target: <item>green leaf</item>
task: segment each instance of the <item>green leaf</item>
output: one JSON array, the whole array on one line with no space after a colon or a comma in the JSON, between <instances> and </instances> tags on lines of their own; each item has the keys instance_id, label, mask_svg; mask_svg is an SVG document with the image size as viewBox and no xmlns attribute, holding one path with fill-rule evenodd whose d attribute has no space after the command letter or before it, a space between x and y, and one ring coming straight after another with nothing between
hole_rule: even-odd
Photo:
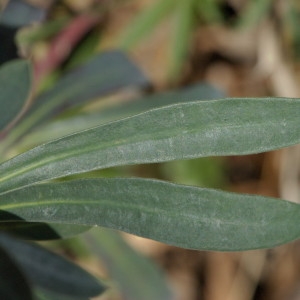
<instances>
[{"instance_id":1,"label":"green leaf","mask_svg":"<svg viewBox=\"0 0 300 300\"><path fill-rule=\"evenodd\" d=\"M100 36L98 28L94 29L86 35L83 39L73 50L65 66L64 66L66 70L69 70L82 64L88 60L97 52L97 49L100 43Z\"/></svg>"},{"instance_id":2,"label":"green leaf","mask_svg":"<svg viewBox=\"0 0 300 300\"><path fill-rule=\"evenodd\" d=\"M207 250L232 251L273 247L291 241L300 237L300 228L298 224L300 216L300 205L282 200L258 196L244 195L173 184L160 181L141 179L112 179L103 179L78 180L59 183L39 184L11 192L0 196L1 219L7 221L15 218L33 222L55 222L63 224L75 224L96 225L120 230L180 247L186 248Z\"/></svg>"},{"instance_id":3,"label":"green leaf","mask_svg":"<svg viewBox=\"0 0 300 300\"><path fill-rule=\"evenodd\" d=\"M0 192L4 192L42 181L114 166L144 163L151 163L208 156L244 154L262 152L300 143L300 100L280 98L270 99L226 99L176 104L153 110L128 118L107 124L68 136L44 145L39 146L0 165Z\"/></svg>"},{"instance_id":4,"label":"green leaf","mask_svg":"<svg viewBox=\"0 0 300 300\"><path fill-rule=\"evenodd\" d=\"M103 53L97 55L83 65L69 72L58 81L53 88L36 99L34 104L23 119L14 129L10 134L2 147L5 151L14 143L35 126L39 124L63 109L77 105L93 98L102 96L106 94L114 92L119 89L127 87L145 87L149 85L148 81L141 71L129 60L125 54L119 51L111 51ZM8 99L11 100L12 96Z\"/></svg>"},{"instance_id":5,"label":"green leaf","mask_svg":"<svg viewBox=\"0 0 300 300\"><path fill-rule=\"evenodd\" d=\"M164 17L175 7L177 1L171 0L165 0L163 1L156 1L151 7L146 9L137 15L137 16L133 21L128 27L124 34L120 43L120 47L127 50L131 48L143 38L147 36Z\"/></svg>"},{"instance_id":6,"label":"green leaf","mask_svg":"<svg viewBox=\"0 0 300 300\"><path fill-rule=\"evenodd\" d=\"M74 297L90 297L98 295L104 291L104 287L93 277L85 271L76 265L57 255L37 245L17 240L2 234L0 237L0 246L11 254L32 284L53 292Z\"/></svg>"},{"instance_id":7,"label":"green leaf","mask_svg":"<svg viewBox=\"0 0 300 300\"><path fill-rule=\"evenodd\" d=\"M133 300L154 300L167 300L172 298L161 272L149 261L144 257L140 255L127 245L121 237L115 231L104 229L99 229L87 234L84 236L87 244L95 254L98 254L102 264L103 264L110 275L116 282L123 297L121 298Z\"/></svg>"},{"instance_id":8,"label":"green leaf","mask_svg":"<svg viewBox=\"0 0 300 300\"><path fill-rule=\"evenodd\" d=\"M26 279L23 274L19 269L19 268L15 263L15 261L11 258L9 254L0 247L0 298L4 300L31 300L33 299L31 291Z\"/></svg>"},{"instance_id":9,"label":"green leaf","mask_svg":"<svg viewBox=\"0 0 300 300\"><path fill-rule=\"evenodd\" d=\"M24 149L26 150L34 146L47 142L52 139L56 139L60 137L103 124L107 122L116 120L134 115L155 108L177 103L189 102L202 99L204 100L215 99L224 97L223 93L209 84L201 83L169 92L158 93L156 94L137 99L111 107L104 108L99 112L82 114L66 119L60 119L51 122L42 127L41 126L27 135L25 139L15 146L19 149Z\"/></svg>"},{"instance_id":10,"label":"green leaf","mask_svg":"<svg viewBox=\"0 0 300 300\"><path fill-rule=\"evenodd\" d=\"M50 91L43 94L36 99L36 104L32 109L35 118L42 120L45 116L53 114L53 110L57 110L63 107L68 107L82 103L95 97L99 97L125 87L145 87L149 85L149 81L139 69L129 59L122 51L110 51L101 53L96 55L85 64L71 71L61 78Z\"/></svg>"},{"instance_id":11,"label":"green leaf","mask_svg":"<svg viewBox=\"0 0 300 300\"><path fill-rule=\"evenodd\" d=\"M91 228L87 226L76 225L78 226L70 225L53 224L39 223L34 223L18 221L19 222L0 222L0 232L15 235L23 239L36 240L51 240L56 239L67 238L83 233Z\"/></svg>"},{"instance_id":12,"label":"green leaf","mask_svg":"<svg viewBox=\"0 0 300 300\"><path fill-rule=\"evenodd\" d=\"M194 23L194 0L187 0L183 1L179 1L174 14L175 23L173 27L174 27L172 34L172 43L170 52L169 65L169 75L171 80L175 80L179 78L182 74L182 69L183 65L187 60L190 39L193 29Z\"/></svg>"},{"instance_id":13,"label":"green leaf","mask_svg":"<svg viewBox=\"0 0 300 300\"><path fill-rule=\"evenodd\" d=\"M66 16L60 16L59 18L54 20L48 21L46 23L40 24L37 27L31 28L31 30L20 31L17 33L16 40L18 44L24 46L24 45L28 46L33 44L34 43L42 40L46 40L52 38L67 25L70 20L70 18Z\"/></svg>"},{"instance_id":14,"label":"green leaf","mask_svg":"<svg viewBox=\"0 0 300 300\"><path fill-rule=\"evenodd\" d=\"M29 62L25 60L15 60L5 64L0 68L0 102L1 106L0 113L0 131L4 129L20 112L24 105L28 97L31 85L31 74Z\"/></svg>"}]
</instances>

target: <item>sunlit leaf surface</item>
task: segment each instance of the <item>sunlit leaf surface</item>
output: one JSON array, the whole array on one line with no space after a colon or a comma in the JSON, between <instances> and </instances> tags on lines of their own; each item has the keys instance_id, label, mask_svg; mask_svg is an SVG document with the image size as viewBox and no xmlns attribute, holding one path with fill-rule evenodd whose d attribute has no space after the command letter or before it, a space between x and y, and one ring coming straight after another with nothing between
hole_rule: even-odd
<instances>
[{"instance_id":1,"label":"sunlit leaf surface","mask_svg":"<svg viewBox=\"0 0 300 300\"><path fill-rule=\"evenodd\" d=\"M173 91L154 94L133 100L129 102L123 103L109 107L103 108L99 111L95 112L90 112L73 116L70 118L63 118L46 123L44 126L40 126L35 130L27 135L26 138L16 147L25 148L32 147L38 144L44 143L52 139L56 139L60 137L103 124L110 121L113 121L147 111L148 110L173 104L186 102L190 102L198 100L206 100L223 98L224 94L219 90L208 84L203 83L190 86Z\"/></svg>"}]
</instances>

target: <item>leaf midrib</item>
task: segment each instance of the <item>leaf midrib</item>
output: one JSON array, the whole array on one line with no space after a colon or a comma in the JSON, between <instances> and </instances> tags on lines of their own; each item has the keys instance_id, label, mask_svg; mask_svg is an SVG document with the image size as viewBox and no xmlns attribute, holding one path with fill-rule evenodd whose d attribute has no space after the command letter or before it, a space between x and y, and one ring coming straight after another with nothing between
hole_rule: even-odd
<instances>
[{"instance_id":1,"label":"leaf midrib","mask_svg":"<svg viewBox=\"0 0 300 300\"><path fill-rule=\"evenodd\" d=\"M71 157L75 157L79 156L83 154L95 152L103 149L110 148L106 146L111 144L107 141L106 143L95 146L86 147L82 150L78 149L68 152L62 155L56 155L47 159L43 159L35 163L30 163L29 166L21 168L5 176L1 176L0 181L0 185L13 177L21 175L36 168L44 166L52 162L58 162ZM215 124L197 127L197 129L193 128L187 129L184 130L184 134L192 135L193 133L201 131L198 128L206 128L209 132L213 127L214 131L222 126L214 127ZM118 146L127 145L125 146L133 145L140 142L142 143L144 141L135 140L130 143L126 143L127 140L122 139L119 143L115 142L113 146ZM170 135L170 131L168 131L168 135L164 135L160 138L152 139L150 140L167 140L171 138L175 138L182 135L182 132L177 134ZM89 170L101 169L115 166L120 164L111 162L95 168L89 168ZM64 175L61 175L50 177L44 181L48 180L66 176L72 174L80 173L86 171L78 171L76 172L64 173ZM230 124L225 127L228 128L234 128L245 127L242 125ZM266 122L257 122L254 124L248 124L248 127L257 127ZM0 192L0 196L1 195L9 191L16 190L11 188L11 190ZM35 181L34 183L28 184L30 185L40 181ZM199 157L203 155L198 155ZM135 163L134 161L131 163ZM71 137L72 135L68 136Z\"/></svg>"}]
</instances>

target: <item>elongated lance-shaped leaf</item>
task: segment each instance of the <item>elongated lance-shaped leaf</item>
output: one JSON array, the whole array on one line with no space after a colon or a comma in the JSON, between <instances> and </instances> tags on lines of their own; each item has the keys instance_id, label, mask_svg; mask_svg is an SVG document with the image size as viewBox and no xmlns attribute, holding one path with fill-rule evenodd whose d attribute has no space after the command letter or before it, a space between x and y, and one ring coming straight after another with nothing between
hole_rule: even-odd
<instances>
[{"instance_id":1,"label":"elongated lance-shaped leaf","mask_svg":"<svg viewBox=\"0 0 300 300\"><path fill-rule=\"evenodd\" d=\"M0 299L11 300L34 300L28 283L24 275L9 254L0 247Z\"/></svg>"},{"instance_id":2,"label":"elongated lance-shaped leaf","mask_svg":"<svg viewBox=\"0 0 300 300\"><path fill-rule=\"evenodd\" d=\"M208 84L202 83L190 86L169 92L159 93L130 101L132 102L121 103L112 107L107 107L98 112L81 114L70 118L59 119L51 122L42 127L41 126L31 133L30 133L16 146L20 149L29 148L48 141L52 139L56 139L68 134L72 134L81 130L85 130L108 122L113 121L147 111L147 110L177 103L190 102L203 99L204 100L224 98L224 94L219 90Z\"/></svg>"},{"instance_id":3,"label":"elongated lance-shaped leaf","mask_svg":"<svg viewBox=\"0 0 300 300\"><path fill-rule=\"evenodd\" d=\"M0 102L1 106L0 113L0 131L4 129L20 112L25 104L30 91L31 83L31 74L30 69L29 62L25 60L16 60L11 62L10 62L1 67L0 72Z\"/></svg>"},{"instance_id":4,"label":"elongated lance-shaped leaf","mask_svg":"<svg viewBox=\"0 0 300 300\"><path fill-rule=\"evenodd\" d=\"M279 98L275 99L258 99L227 99L196 102L172 105L150 111L131 117L74 134L35 148L0 165L0 193L42 181L97 169L122 165L159 162L208 156L246 154L266 151L299 143L300 139L300 100Z\"/></svg>"},{"instance_id":5,"label":"elongated lance-shaped leaf","mask_svg":"<svg viewBox=\"0 0 300 300\"><path fill-rule=\"evenodd\" d=\"M32 284L51 291L74 297L92 297L97 295L104 291L104 287L93 277L85 271L76 265L57 255L35 244L29 243L14 239L6 235L1 234L0 237L0 246L4 249L9 252L12 257L18 264L31 283Z\"/></svg>"},{"instance_id":6,"label":"elongated lance-shaped leaf","mask_svg":"<svg viewBox=\"0 0 300 300\"><path fill-rule=\"evenodd\" d=\"M201 188L172 184L161 181L142 179L112 179L103 179L77 180L58 183L40 184L13 191L0 196L1 220L7 220L22 219L28 221L96 225L116 229L184 248L226 251L231 251L273 247L290 241L300 237L300 230L298 222L300 217L300 205L286 201L258 196L242 195Z\"/></svg>"},{"instance_id":7,"label":"elongated lance-shaped leaf","mask_svg":"<svg viewBox=\"0 0 300 300\"><path fill-rule=\"evenodd\" d=\"M92 252L98 255L102 263L110 275L116 283L122 295L122 299L139 300L141 299L146 300L169 300L174 299L170 291L167 286L162 274L155 265L129 247L117 232L102 228L83 235L87 245L91 248Z\"/></svg>"}]
</instances>

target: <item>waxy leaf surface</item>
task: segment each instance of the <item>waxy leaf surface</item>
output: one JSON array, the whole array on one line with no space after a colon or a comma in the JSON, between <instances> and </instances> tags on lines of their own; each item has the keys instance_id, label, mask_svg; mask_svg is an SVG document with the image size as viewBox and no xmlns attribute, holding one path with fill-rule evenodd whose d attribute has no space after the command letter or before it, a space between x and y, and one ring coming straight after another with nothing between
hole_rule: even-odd
<instances>
[{"instance_id":1,"label":"waxy leaf surface","mask_svg":"<svg viewBox=\"0 0 300 300\"><path fill-rule=\"evenodd\" d=\"M182 159L188 159L207 156L248 154L262 152L300 143L300 100L277 98L274 99L225 99L176 104L148 111L144 113L97 127L71 135L37 147L0 165L0 193L19 188L42 181L109 167L124 165L146 163L154 163Z\"/></svg>"},{"instance_id":2,"label":"waxy leaf surface","mask_svg":"<svg viewBox=\"0 0 300 300\"><path fill-rule=\"evenodd\" d=\"M259 196L243 195L168 183L161 181L142 179L112 179L95 179L70 181L59 183L40 184L13 191L0 196L1 219L7 221L18 219L37 222L48 222L66 224L73 224L96 225L116 229L184 248L229 251L274 247L300 237L300 230L298 223L300 216L300 205L286 201Z\"/></svg>"}]
</instances>

